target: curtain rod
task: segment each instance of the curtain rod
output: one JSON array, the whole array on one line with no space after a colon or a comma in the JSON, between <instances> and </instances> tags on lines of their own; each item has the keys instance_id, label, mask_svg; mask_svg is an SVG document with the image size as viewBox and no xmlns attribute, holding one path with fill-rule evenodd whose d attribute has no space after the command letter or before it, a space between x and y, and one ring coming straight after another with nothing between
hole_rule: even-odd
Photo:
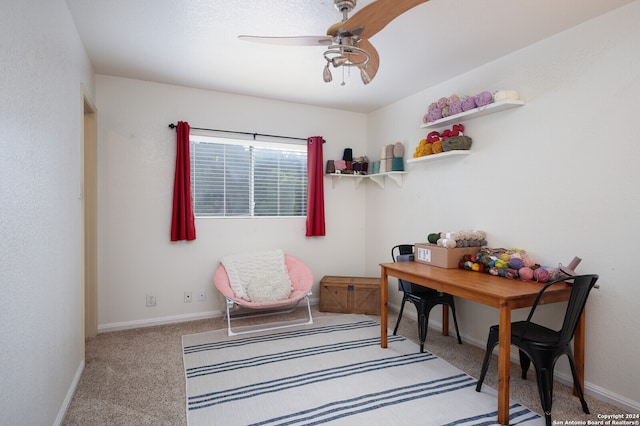
<instances>
[{"instance_id":1,"label":"curtain rod","mask_svg":"<svg viewBox=\"0 0 640 426\"><path fill-rule=\"evenodd\" d=\"M254 141L256 136L260 136L276 138L306 141L309 139L307 138L302 138L286 136L266 134L259 133L245 132L224 130L216 129L202 128L194 127L190 127L190 129L198 130L211 131L225 133L231 133L236 134L249 135L253 136ZM176 128L178 125L171 123L167 126L172 129ZM323 138L323 143L327 142Z\"/></svg>"}]
</instances>

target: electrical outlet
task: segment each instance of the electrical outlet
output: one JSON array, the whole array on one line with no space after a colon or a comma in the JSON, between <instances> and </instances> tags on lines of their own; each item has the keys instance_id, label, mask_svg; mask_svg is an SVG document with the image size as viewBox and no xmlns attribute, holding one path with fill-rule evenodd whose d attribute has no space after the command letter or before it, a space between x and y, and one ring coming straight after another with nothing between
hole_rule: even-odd
<instances>
[{"instance_id":1,"label":"electrical outlet","mask_svg":"<svg viewBox=\"0 0 640 426\"><path fill-rule=\"evenodd\" d=\"M147 294L146 297L146 305L147 307L151 307L156 306L156 298L155 294Z\"/></svg>"},{"instance_id":2,"label":"electrical outlet","mask_svg":"<svg viewBox=\"0 0 640 426\"><path fill-rule=\"evenodd\" d=\"M206 291L204 290L200 290L198 293L198 301L202 301L201 302L206 300Z\"/></svg>"},{"instance_id":3,"label":"electrical outlet","mask_svg":"<svg viewBox=\"0 0 640 426\"><path fill-rule=\"evenodd\" d=\"M184 294L184 302L186 303L190 303L192 300L192 292L190 291L185 291Z\"/></svg>"}]
</instances>

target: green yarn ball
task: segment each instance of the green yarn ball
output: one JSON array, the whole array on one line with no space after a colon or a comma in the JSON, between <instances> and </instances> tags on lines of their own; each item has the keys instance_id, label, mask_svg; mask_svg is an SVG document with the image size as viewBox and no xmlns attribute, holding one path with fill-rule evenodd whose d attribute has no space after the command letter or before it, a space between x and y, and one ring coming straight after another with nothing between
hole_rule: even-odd
<instances>
[{"instance_id":1,"label":"green yarn ball","mask_svg":"<svg viewBox=\"0 0 640 426\"><path fill-rule=\"evenodd\" d=\"M428 235L428 242L432 244L436 244L438 240L439 238L440 240L440 234L438 233L432 233Z\"/></svg>"}]
</instances>

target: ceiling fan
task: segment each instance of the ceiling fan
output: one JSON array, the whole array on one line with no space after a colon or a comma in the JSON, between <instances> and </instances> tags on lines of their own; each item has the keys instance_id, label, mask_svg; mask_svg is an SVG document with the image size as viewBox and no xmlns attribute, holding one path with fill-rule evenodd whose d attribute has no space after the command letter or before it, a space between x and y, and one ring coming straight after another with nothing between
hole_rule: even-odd
<instances>
[{"instance_id":1,"label":"ceiling fan","mask_svg":"<svg viewBox=\"0 0 640 426\"><path fill-rule=\"evenodd\" d=\"M356 67L360 70L361 78L364 84L370 83L377 73L380 59L378 53L368 40L401 14L429 0L377 0L358 11L349 19L348 14L355 8L357 0L334 0L335 6L343 15L343 20L329 27L325 36L270 37L242 35L237 37L241 40L273 44L300 46L327 46L323 55L327 63L323 71L323 80L328 83L332 80L330 65L336 68L341 67Z\"/></svg>"}]
</instances>

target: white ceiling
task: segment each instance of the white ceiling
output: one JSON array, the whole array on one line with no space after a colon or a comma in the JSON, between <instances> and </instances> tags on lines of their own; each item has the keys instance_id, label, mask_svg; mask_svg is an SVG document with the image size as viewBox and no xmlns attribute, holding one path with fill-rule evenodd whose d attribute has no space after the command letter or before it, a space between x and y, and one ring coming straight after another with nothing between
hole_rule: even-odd
<instances>
[{"instance_id":1,"label":"white ceiling","mask_svg":"<svg viewBox=\"0 0 640 426\"><path fill-rule=\"evenodd\" d=\"M276 46L240 41L236 37L241 34L275 36L324 35L330 25L342 19L331 0L66 0L96 73L268 98L360 112L370 112L600 15L635 0L431 0L401 15L370 40L380 54L380 69L372 83L364 87L357 71L345 77L346 84L341 86L342 73L335 71L332 83L323 83L322 72L325 62L322 47ZM373 0L360 0L352 14Z\"/></svg>"}]
</instances>

